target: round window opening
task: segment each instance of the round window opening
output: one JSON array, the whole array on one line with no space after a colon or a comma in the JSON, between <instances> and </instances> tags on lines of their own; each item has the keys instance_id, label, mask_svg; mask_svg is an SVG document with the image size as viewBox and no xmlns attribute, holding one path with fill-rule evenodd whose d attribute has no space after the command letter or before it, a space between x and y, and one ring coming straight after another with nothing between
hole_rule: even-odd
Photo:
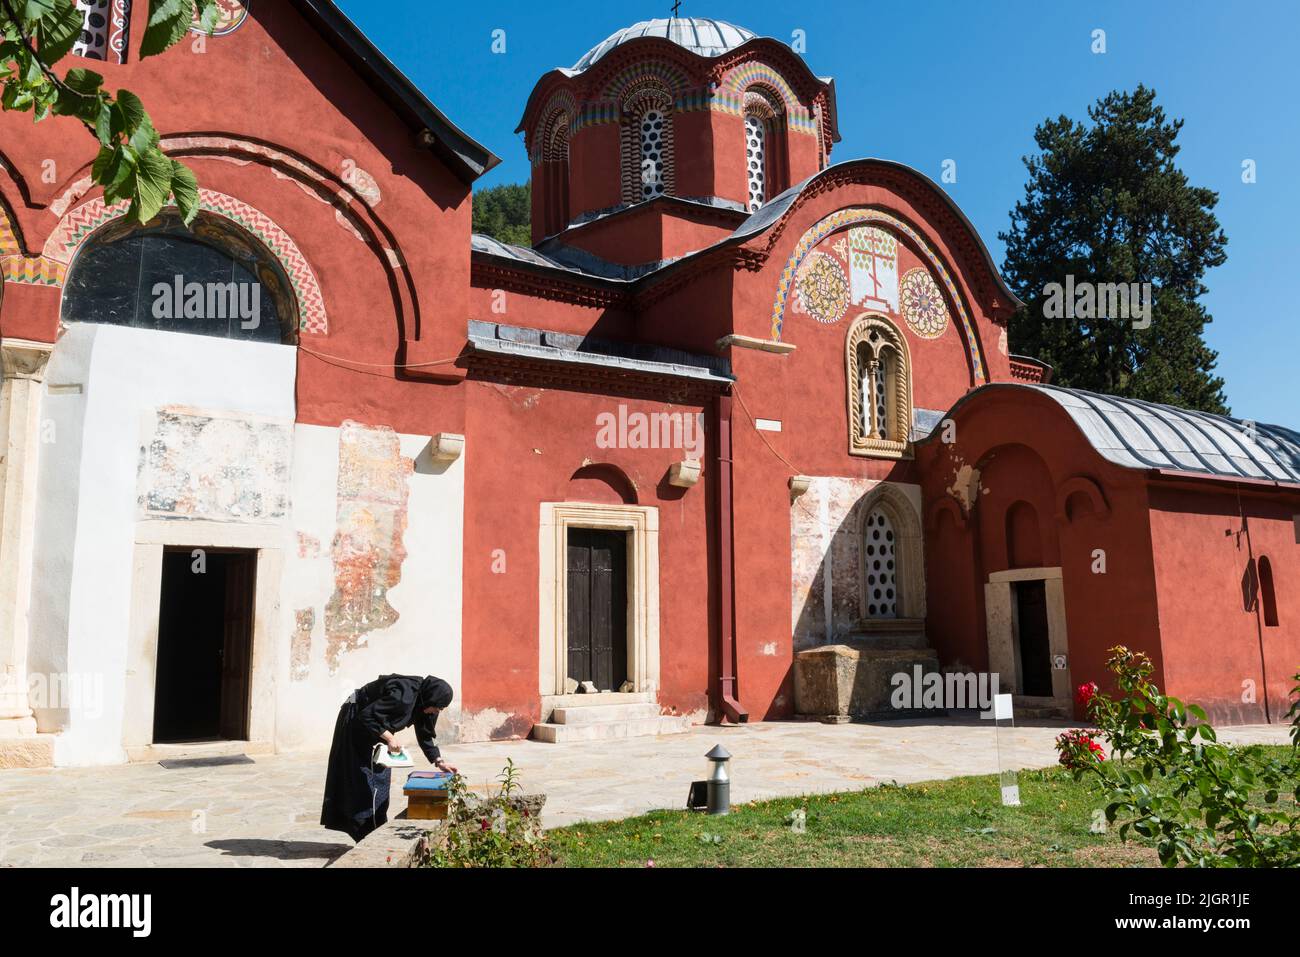
<instances>
[{"instance_id":1,"label":"round window opening","mask_svg":"<svg viewBox=\"0 0 1300 957\"><path fill-rule=\"evenodd\" d=\"M85 242L72 264L64 289L62 317L65 322L87 322L262 342L295 343L298 315L290 284L277 259L262 243L225 218L201 212L188 229L175 210L168 210L142 227L120 218L100 228Z\"/></svg>"}]
</instances>

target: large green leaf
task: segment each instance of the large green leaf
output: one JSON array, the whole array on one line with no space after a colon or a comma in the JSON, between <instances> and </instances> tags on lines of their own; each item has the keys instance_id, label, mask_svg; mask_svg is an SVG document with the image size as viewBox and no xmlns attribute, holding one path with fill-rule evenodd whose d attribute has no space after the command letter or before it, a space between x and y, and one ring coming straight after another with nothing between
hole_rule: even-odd
<instances>
[{"instance_id":1,"label":"large green leaf","mask_svg":"<svg viewBox=\"0 0 1300 957\"><path fill-rule=\"evenodd\" d=\"M140 54L142 58L162 53L180 40L190 28L194 17L194 0L150 0L150 7L148 23L140 45Z\"/></svg>"},{"instance_id":2,"label":"large green leaf","mask_svg":"<svg viewBox=\"0 0 1300 957\"><path fill-rule=\"evenodd\" d=\"M184 222L188 226L198 213L200 200L197 179L193 171L177 160L172 160L173 174L171 188L176 204L180 211Z\"/></svg>"},{"instance_id":3,"label":"large green leaf","mask_svg":"<svg viewBox=\"0 0 1300 957\"><path fill-rule=\"evenodd\" d=\"M57 0L57 8L37 23L36 32L39 58L47 65L54 64L70 52L81 33L83 22L83 15L75 6L71 0Z\"/></svg>"},{"instance_id":4,"label":"large green leaf","mask_svg":"<svg viewBox=\"0 0 1300 957\"><path fill-rule=\"evenodd\" d=\"M172 162L161 150L154 148L140 155L135 172L135 201L132 205L131 214L135 222L144 223L153 219L166 203L170 194L174 174Z\"/></svg>"}]
</instances>

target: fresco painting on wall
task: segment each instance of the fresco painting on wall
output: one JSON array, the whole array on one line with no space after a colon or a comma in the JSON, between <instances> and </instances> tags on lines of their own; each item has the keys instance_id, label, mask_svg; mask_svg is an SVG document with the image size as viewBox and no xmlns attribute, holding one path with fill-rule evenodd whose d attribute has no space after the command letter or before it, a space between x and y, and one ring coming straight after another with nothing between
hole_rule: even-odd
<instances>
[{"instance_id":1,"label":"fresco painting on wall","mask_svg":"<svg viewBox=\"0 0 1300 957\"><path fill-rule=\"evenodd\" d=\"M340 426L336 532L332 546L335 590L325 608L326 658L330 675L336 674L344 654L365 644L371 632L388 628L398 620L399 614L388 601L388 591L399 583L406 552L403 540L407 525L408 479L414 469L414 461L401 455L398 435L391 428L369 427L350 420Z\"/></svg>"}]
</instances>

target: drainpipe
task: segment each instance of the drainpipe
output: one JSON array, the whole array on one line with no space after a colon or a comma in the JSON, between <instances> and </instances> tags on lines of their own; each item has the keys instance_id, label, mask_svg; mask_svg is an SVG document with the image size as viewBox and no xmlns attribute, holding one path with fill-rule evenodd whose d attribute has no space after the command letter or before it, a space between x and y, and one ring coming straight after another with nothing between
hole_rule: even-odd
<instances>
[{"instance_id":1,"label":"drainpipe","mask_svg":"<svg viewBox=\"0 0 1300 957\"><path fill-rule=\"evenodd\" d=\"M718 442L718 577L720 592L718 638L719 680L719 698L723 716L734 723L746 723L749 715L736 698L734 584L733 544L732 461L732 398L728 395L719 395L717 400L716 419Z\"/></svg>"}]
</instances>

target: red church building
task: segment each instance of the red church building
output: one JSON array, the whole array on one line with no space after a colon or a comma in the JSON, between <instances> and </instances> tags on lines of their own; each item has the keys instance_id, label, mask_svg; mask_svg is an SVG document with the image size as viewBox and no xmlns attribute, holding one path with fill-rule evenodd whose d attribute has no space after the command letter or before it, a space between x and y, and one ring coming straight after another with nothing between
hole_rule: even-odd
<instances>
[{"instance_id":1,"label":"red church building","mask_svg":"<svg viewBox=\"0 0 1300 957\"><path fill-rule=\"evenodd\" d=\"M248 752L321 748L346 693L379 673L438 673L458 690L445 732L450 738L566 741L679 731L696 722L777 720L828 710L812 700L815 674L830 660L863 676L862 702L887 701L890 671L988 671L1035 713L1073 714L1072 687L1102 678L1106 649L1121 642L1152 656L1160 685L1229 724L1282 721L1300 649L1300 434L1283 428L1056 387L1043 363L1015 354L1006 323L1019 306L965 215L926 175L886 159L831 160L839 136L835 86L784 44L708 18L653 19L622 30L536 83L518 123L532 169L532 247L471 234L472 186L499 160L442 114L327 0L226 3L215 36L187 38L158 65L133 61L129 37L143 32L147 4L111 0L102 31L89 17L81 55L147 103L167 151L196 170L203 210L190 230L170 211L144 227L129 225L89 179L97 144L64 121L0 113L0 332L5 372L0 422L0 764L106 764L232 742Z\"/></svg>"}]
</instances>

